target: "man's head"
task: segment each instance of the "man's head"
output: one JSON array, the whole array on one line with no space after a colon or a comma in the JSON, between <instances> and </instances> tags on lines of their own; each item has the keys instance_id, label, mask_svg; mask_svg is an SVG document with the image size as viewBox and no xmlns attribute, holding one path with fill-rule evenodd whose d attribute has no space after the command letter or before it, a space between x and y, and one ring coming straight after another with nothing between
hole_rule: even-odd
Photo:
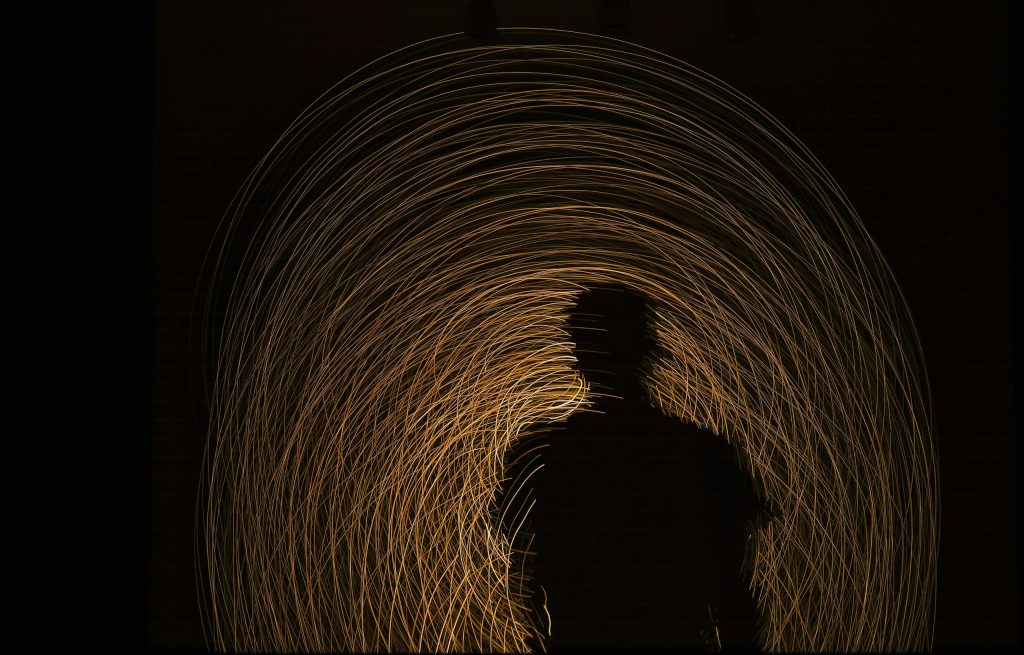
<instances>
[{"instance_id":1,"label":"man's head","mask_svg":"<svg viewBox=\"0 0 1024 655\"><path fill-rule=\"evenodd\" d=\"M569 321L570 334L576 345L575 353L584 376L598 393L635 400L641 393L640 379L642 363L656 343L648 326L648 305L642 296L623 287L615 286L601 286L582 293Z\"/></svg>"}]
</instances>

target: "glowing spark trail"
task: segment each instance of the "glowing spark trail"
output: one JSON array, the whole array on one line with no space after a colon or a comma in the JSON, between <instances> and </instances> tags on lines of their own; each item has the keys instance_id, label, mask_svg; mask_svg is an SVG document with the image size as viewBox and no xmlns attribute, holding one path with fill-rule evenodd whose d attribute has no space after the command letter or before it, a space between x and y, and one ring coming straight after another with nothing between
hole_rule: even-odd
<instances>
[{"instance_id":1,"label":"glowing spark trail","mask_svg":"<svg viewBox=\"0 0 1024 655\"><path fill-rule=\"evenodd\" d=\"M750 541L751 587L763 619L758 638L765 650L911 650L931 647L938 534L937 464L921 346L893 275L841 190L794 136L748 99L690 66L627 42L544 30L503 30L495 43L477 46L452 36L417 44L372 63L321 97L294 122L248 178L225 220L214 274L224 279L229 244L247 244L238 275L222 282L230 300L219 334L200 519L207 632L217 650L525 651L558 619L558 606L545 608L500 517L497 499L515 444L587 405L589 388L577 371L566 327L568 313L583 289L601 283L622 283L650 299L659 350L645 384L661 410L718 433L732 444L776 517L756 529Z\"/></svg>"}]
</instances>

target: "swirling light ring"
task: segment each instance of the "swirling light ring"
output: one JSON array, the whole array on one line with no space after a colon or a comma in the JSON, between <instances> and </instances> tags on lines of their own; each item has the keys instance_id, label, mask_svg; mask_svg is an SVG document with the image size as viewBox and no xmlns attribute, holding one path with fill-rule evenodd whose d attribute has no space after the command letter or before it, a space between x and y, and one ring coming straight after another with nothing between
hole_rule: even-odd
<instances>
[{"instance_id":1,"label":"swirling light ring","mask_svg":"<svg viewBox=\"0 0 1024 655\"><path fill-rule=\"evenodd\" d=\"M214 648L250 650L527 650L558 618L558 608L542 607L523 567L519 515L508 532L496 501L517 443L587 406L593 393L576 369L565 320L581 291L594 284L623 283L651 299L658 349L645 384L659 408L728 438L777 516L751 533L751 588L763 618L757 638L766 650L916 649L931 646L938 519L937 464L921 350L905 303L885 260L837 185L793 135L740 94L688 65L623 41L540 30L504 30L496 44L470 45L456 36L427 41L379 60L326 93L297 119L248 179L224 224L223 243L237 242L239 225L257 224L233 288L219 343L201 519L204 538L208 629Z\"/></svg>"}]
</instances>

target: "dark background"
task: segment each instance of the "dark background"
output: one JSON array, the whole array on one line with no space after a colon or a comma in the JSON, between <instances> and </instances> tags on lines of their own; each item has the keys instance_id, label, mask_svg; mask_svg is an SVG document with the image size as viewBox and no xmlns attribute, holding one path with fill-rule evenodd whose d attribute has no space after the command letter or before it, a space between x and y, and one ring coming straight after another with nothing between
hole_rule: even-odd
<instances>
[{"instance_id":1,"label":"dark background","mask_svg":"<svg viewBox=\"0 0 1024 655\"><path fill-rule=\"evenodd\" d=\"M1009 14L1004 2L785 2L633 1L630 40L685 60L738 88L785 124L814 152L848 195L896 273L919 330L928 364L941 466L942 508L936 646L1005 645L1019 643L1019 584L1013 398L1011 259L1008 189ZM203 258L226 207L247 174L298 113L335 82L370 60L421 39L462 30L464 1L291 2L204 2L177 0L156 3L153 13L154 151L152 246L153 336L152 437L149 448L148 627L151 646L202 647L193 557L195 497L205 436L205 408L201 405L192 303ZM496 2L501 25L598 31L597 0Z\"/></svg>"}]
</instances>

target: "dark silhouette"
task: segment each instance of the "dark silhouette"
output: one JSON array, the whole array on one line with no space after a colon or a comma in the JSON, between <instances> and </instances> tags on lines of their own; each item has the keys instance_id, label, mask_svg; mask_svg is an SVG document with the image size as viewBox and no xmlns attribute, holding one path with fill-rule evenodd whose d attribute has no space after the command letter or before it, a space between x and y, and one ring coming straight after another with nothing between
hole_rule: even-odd
<instances>
[{"instance_id":1,"label":"dark silhouette","mask_svg":"<svg viewBox=\"0 0 1024 655\"><path fill-rule=\"evenodd\" d=\"M534 537L526 571L534 577L538 606L545 598L553 621L548 649L590 646L671 646L716 650L715 625L723 648L754 648L755 605L742 569L749 526L762 509L750 482L725 439L663 414L649 403L640 383L639 368L655 343L647 330L644 299L610 287L583 295L571 322L579 366L585 378L601 393L618 395L601 399L593 412L576 412L563 427L545 436L540 460L545 466L530 480L536 502L523 532Z\"/></svg>"}]
</instances>

